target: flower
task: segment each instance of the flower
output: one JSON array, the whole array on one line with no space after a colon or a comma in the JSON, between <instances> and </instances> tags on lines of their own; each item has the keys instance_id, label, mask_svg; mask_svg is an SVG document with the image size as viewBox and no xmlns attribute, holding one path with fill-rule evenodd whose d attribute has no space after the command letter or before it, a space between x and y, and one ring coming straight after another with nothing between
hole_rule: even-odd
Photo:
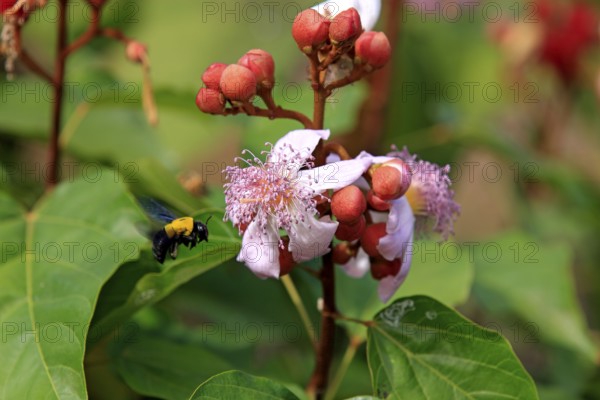
<instances>
[{"instance_id":1,"label":"flower","mask_svg":"<svg viewBox=\"0 0 600 400\"><path fill-rule=\"evenodd\" d=\"M246 150L241 154L251 154L251 159L237 158L241 162L247 164L246 168L231 166L225 169L228 182L224 185L226 206L225 220L230 220L243 233L242 248L236 260L245 263L259 278L280 277L281 269L277 250L286 250L279 232L283 229L289 236L289 248L295 262L306 261L327 253L338 224L327 216L317 219L317 200L325 190L342 188L357 180L369 166L368 160L357 159L337 162L314 168L312 154L320 140L326 140L331 132L327 130L296 130L288 133L266 152L266 163Z\"/></svg>"},{"instance_id":2,"label":"flower","mask_svg":"<svg viewBox=\"0 0 600 400\"><path fill-rule=\"evenodd\" d=\"M389 214L369 210L373 223L385 222L385 235L382 231L376 246L376 250L382 258L390 262L400 261L400 269L394 274L379 279L378 292L380 298L384 303L389 300L405 280L410 270L412 255L412 246L415 232L428 228L441 234L444 240L453 232L453 223L460 211L459 205L453 200L454 192L450 189L451 181L448 175L450 170L449 166L441 167L435 164L418 159L416 155L411 155L405 147L401 152L395 148L385 156L373 156L365 152L361 153L356 159L369 160L372 165L384 164L399 158L410 167L412 180L407 192L404 196L389 201ZM341 266L349 276L362 277L372 266L370 256L361 246L353 259ZM374 253L370 243L365 243L367 251Z\"/></svg>"},{"instance_id":3,"label":"flower","mask_svg":"<svg viewBox=\"0 0 600 400\"><path fill-rule=\"evenodd\" d=\"M408 164L412 172L412 182L407 192L406 196L417 219L417 229L421 232L428 230L440 233L443 239L447 240L449 235L453 233L453 224L460 212L460 206L453 200L454 191L450 189L451 181L448 175L450 171L450 165L441 167L436 164L421 160L415 155L411 155L405 147L401 152L396 149L388 154L388 156L398 158Z\"/></svg>"},{"instance_id":4,"label":"flower","mask_svg":"<svg viewBox=\"0 0 600 400\"><path fill-rule=\"evenodd\" d=\"M362 26L365 30L372 30L376 23L379 17L381 9L381 0L332 0L323 2L311 8L325 16L332 19L340 13L351 8L355 8L359 13Z\"/></svg>"}]
</instances>

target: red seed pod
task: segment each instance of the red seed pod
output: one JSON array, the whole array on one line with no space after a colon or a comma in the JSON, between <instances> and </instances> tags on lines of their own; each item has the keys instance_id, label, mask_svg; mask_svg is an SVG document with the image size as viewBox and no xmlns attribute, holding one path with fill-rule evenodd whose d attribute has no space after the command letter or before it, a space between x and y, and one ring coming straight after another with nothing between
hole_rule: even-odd
<instances>
[{"instance_id":1,"label":"red seed pod","mask_svg":"<svg viewBox=\"0 0 600 400\"><path fill-rule=\"evenodd\" d=\"M249 51L239 59L238 64L250 69L254 73L258 86L264 88L269 89L273 88L275 81L274 75L275 65L272 55L264 50L260 49L254 49Z\"/></svg>"},{"instance_id":2,"label":"red seed pod","mask_svg":"<svg viewBox=\"0 0 600 400\"><path fill-rule=\"evenodd\" d=\"M395 159L382 165L374 170L372 174L372 184L373 192L381 199L385 201L393 200L399 198L405 194L411 183L411 173L410 169L406 163L399 159Z\"/></svg>"},{"instance_id":3,"label":"red seed pod","mask_svg":"<svg viewBox=\"0 0 600 400\"><path fill-rule=\"evenodd\" d=\"M331 202L331 209L334 216L341 222L348 223L352 223L358 220L358 218L366 211L366 200L361 190L356 186L352 185L341 189L333 194Z\"/></svg>"},{"instance_id":4,"label":"red seed pod","mask_svg":"<svg viewBox=\"0 0 600 400\"><path fill-rule=\"evenodd\" d=\"M234 101L247 102L256 94L257 84L254 73L249 69L243 66L235 64L231 64L225 68L221 75L220 88L225 97Z\"/></svg>"},{"instance_id":5,"label":"red seed pod","mask_svg":"<svg viewBox=\"0 0 600 400\"><path fill-rule=\"evenodd\" d=\"M365 230L366 224L366 218L362 214L356 222L348 223L340 222L334 236L340 240L349 241L353 241L359 239L363 234Z\"/></svg>"},{"instance_id":6,"label":"red seed pod","mask_svg":"<svg viewBox=\"0 0 600 400\"><path fill-rule=\"evenodd\" d=\"M128 59L132 62L138 63L142 63L147 54L147 49L145 45L139 42L135 41L130 41L126 47L126 55Z\"/></svg>"},{"instance_id":7,"label":"red seed pod","mask_svg":"<svg viewBox=\"0 0 600 400\"><path fill-rule=\"evenodd\" d=\"M225 69L228 65L221 63L213 63L207 67L203 74L201 78L204 84L207 88L215 90L219 90L219 86L222 74Z\"/></svg>"},{"instance_id":8,"label":"red seed pod","mask_svg":"<svg viewBox=\"0 0 600 400\"><path fill-rule=\"evenodd\" d=\"M358 64L364 64L374 68L381 68L391 59L391 46L388 39L384 33L382 32L367 31L367 32L362 33L355 43L355 62Z\"/></svg>"},{"instance_id":9,"label":"red seed pod","mask_svg":"<svg viewBox=\"0 0 600 400\"><path fill-rule=\"evenodd\" d=\"M201 88L198 93L196 97L196 104L198 108L202 111L206 113L213 114L222 114L225 109L225 100L223 95L219 91L207 88Z\"/></svg>"},{"instance_id":10,"label":"red seed pod","mask_svg":"<svg viewBox=\"0 0 600 400\"><path fill-rule=\"evenodd\" d=\"M314 50L327 41L329 34L330 20L313 9L307 9L297 15L292 26L292 35L301 51L308 54L312 53Z\"/></svg>"},{"instance_id":11,"label":"red seed pod","mask_svg":"<svg viewBox=\"0 0 600 400\"><path fill-rule=\"evenodd\" d=\"M337 44L343 42L354 40L362 33L362 26L360 16L358 12L355 8L350 8L336 15L331 22L329 30L329 37L333 43Z\"/></svg>"},{"instance_id":12,"label":"red seed pod","mask_svg":"<svg viewBox=\"0 0 600 400\"><path fill-rule=\"evenodd\" d=\"M390 208L390 204L373 193L373 190L369 190L367 194L367 201L370 207L375 210L378 211L388 211Z\"/></svg>"},{"instance_id":13,"label":"red seed pod","mask_svg":"<svg viewBox=\"0 0 600 400\"><path fill-rule=\"evenodd\" d=\"M367 226L364 233L361 238L361 246L369 256L373 257L380 256L377 246L381 238L386 235L386 223L377 223Z\"/></svg>"},{"instance_id":14,"label":"red seed pod","mask_svg":"<svg viewBox=\"0 0 600 400\"><path fill-rule=\"evenodd\" d=\"M343 242L338 244L333 248L332 253L332 258L335 264L343 265L349 262L351 258L356 255L356 250L351 247L348 242Z\"/></svg>"},{"instance_id":15,"label":"red seed pod","mask_svg":"<svg viewBox=\"0 0 600 400\"><path fill-rule=\"evenodd\" d=\"M293 254L289 249L289 239L284 238L284 248L279 248L279 256L280 272L279 277L284 276L290 273L293 268L296 264L293 258Z\"/></svg>"},{"instance_id":16,"label":"red seed pod","mask_svg":"<svg viewBox=\"0 0 600 400\"><path fill-rule=\"evenodd\" d=\"M370 268L372 277L376 280L380 280L388 276L396 276L399 272L401 268L401 259L394 259L393 261L389 261L381 258L376 258L371 260L371 266Z\"/></svg>"}]
</instances>

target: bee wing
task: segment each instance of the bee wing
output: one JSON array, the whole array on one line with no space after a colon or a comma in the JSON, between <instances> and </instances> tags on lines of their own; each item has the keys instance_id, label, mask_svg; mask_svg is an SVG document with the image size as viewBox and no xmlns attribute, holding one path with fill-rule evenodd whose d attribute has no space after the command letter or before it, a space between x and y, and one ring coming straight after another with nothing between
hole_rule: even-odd
<instances>
[{"instance_id":1,"label":"bee wing","mask_svg":"<svg viewBox=\"0 0 600 400\"><path fill-rule=\"evenodd\" d=\"M137 199L142 207L151 218L157 221L165 222L169 223L177 218L173 212L156 200L148 197L138 197Z\"/></svg>"}]
</instances>

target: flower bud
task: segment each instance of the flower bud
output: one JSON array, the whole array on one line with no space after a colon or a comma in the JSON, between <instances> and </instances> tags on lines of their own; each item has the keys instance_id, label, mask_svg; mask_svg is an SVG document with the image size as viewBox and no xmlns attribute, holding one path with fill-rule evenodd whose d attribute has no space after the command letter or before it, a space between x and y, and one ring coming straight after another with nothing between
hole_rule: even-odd
<instances>
[{"instance_id":1,"label":"flower bud","mask_svg":"<svg viewBox=\"0 0 600 400\"><path fill-rule=\"evenodd\" d=\"M390 208L390 204L376 195L375 195L371 189L367 194L367 201L371 208L377 211L388 211Z\"/></svg>"},{"instance_id":2,"label":"flower bud","mask_svg":"<svg viewBox=\"0 0 600 400\"><path fill-rule=\"evenodd\" d=\"M147 53L147 49L145 45L139 42L135 41L131 41L127 44L126 51L126 55L128 59L132 62L137 63L142 63Z\"/></svg>"},{"instance_id":3,"label":"flower bud","mask_svg":"<svg viewBox=\"0 0 600 400\"><path fill-rule=\"evenodd\" d=\"M341 240L348 241L353 241L359 239L363 235L366 225L366 220L363 214L357 220L351 223L340 222L336 231L335 237Z\"/></svg>"},{"instance_id":4,"label":"flower bud","mask_svg":"<svg viewBox=\"0 0 600 400\"><path fill-rule=\"evenodd\" d=\"M271 54L261 49L254 49L249 51L239 59L238 64L250 69L254 73L258 86L264 88L269 89L273 88L275 80L274 79L274 74L275 66L273 58Z\"/></svg>"},{"instance_id":5,"label":"flower bud","mask_svg":"<svg viewBox=\"0 0 600 400\"><path fill-rule=\"evenodd\" d=\"M220 88L226 98L234 101L247 102L256 94L256 89L257 83L254 73L249 69L240 65L232 64L225 68L221 76L220 84Z\"/></svg>"},{"instance_id":6,"label":"flower bud","mask_svg":"<svg viewBox=\"0 0 600 400\"><path fill-rule=\"evenodd\" d=\"M368 31L363 33L362 33L355 43L355 62L358 64L364 64L373 68L381 68L391 59L391 46L387 37L383 32L378 32Z\"/></svg>"},{"instance_id":7,"label":"flower bud","mask_svg":"<svg viewBox=\"0 0 600 400\"><path fill-rule=\"evenodd\" d=\"M402 264L401 259L394 259L392 262L384 259L378 258L371 261L371 265L370 268L372 277L376 280L380 280L388 276L396 276L399 272Z\"/></svg>"},{"instance_id":8,"label":"flower bud","mask_svg":"<svg viewBox=\"0 0 600 400\"><path fill-rule=\"evenodd\" d=\"M355 8L350 8L336 15L331 22L329 29L329 37L333 43L337 44L343 42L354 40L362 33L362 26L360 16L358 12Z\"/></svg>"},{"instance_id":9,"label":"flower bud","mask_svg":"<svg viewBox=\"0 0 600 400\"><path fill-rule=\"evenodd\" d=\"M201 88L198 93L196 99L196 104L198 108L202 111L206 113L213 114L222 114L225 109L225 101L223 95L219 91L207 88Z\"/></svg>"},{"instance_id":10,"label":"flower bud","mask_svg":"<svg viewBox=\"0 0 600 400\"><path fill-rule=\"evenodd\" d=\"M213 63L207 67L203 74L201 78L204 84L207 88L215 90L219 90L219 86L222 74L225 69L228 65L221 63Z\"/></svg>"},{"instance_id":11,"label":"flower bud","mask_svg":"<svg viewBox=\"0 0 600 400\"><path fill-rule=\"evenodd\" d=\"M298 46L303 52L308 54L312 53L314 49L326 42L329 36L330 20L313 9L307 9L297 15L292 26L292 35Z\"/></svg>"},{"instance_id":12,"label":"flower bud","mask_svg":"<svg viewBox=\"0 0 600 400\"><path fill-rule=\"evenodd\" d=\"M383 164L374 170L372 174L372 186L374 194L381 199L385 201L393 200L399 198L405 194L411 183L411 172L407 164L401 160L397 159Z\"/></svg>"},{"instance_id":13,"label":"flower bud","mask_svg":"<svg viewBox=\"0 0 600 400\"><path fill-rule=\"evenodd\" d=\"M284 248L279 248L279 258L280 270L279 277L284 276L290 273L293 268L296 264L293 258L293 254L289 249L289 239L284 238Z\"/></svg>"},{"instance_id":14,"label":"flower bud","mask_svg":"<svg viewBox=\"0 0 600 400\"><path fill-rule=\"evenodd\" d=\"M332 258L334 263L341 265L348 263L352 257L356 256L356 251L351 248L348 242L338 243L333 249L332 252Z\"/></svg>"},{"instance_id":15,"label":"flower bud","mask_svg":"<svg viewBox=\"0 0 600 400\"><path fill-rule=\"evenodd\" d=\"M366 200L361 190L356 186L352 185L344 188L334 193L331 202L331 209L333 214L339 222L350 223L354 222L366 211Z\"/></svg>"},{"instance_id":16,"label":"flower bud","mask_svg":"<svg viewBox=\"0 0 600 400\"><path fill-rule=\"evenodd\" d=\"M374 257L379 256L380 254L377 248L379 241L382 237L386 235L386 223L378 223L367 226L361 238L361 246L369 256Z\"/></svg>"}]
</instances>

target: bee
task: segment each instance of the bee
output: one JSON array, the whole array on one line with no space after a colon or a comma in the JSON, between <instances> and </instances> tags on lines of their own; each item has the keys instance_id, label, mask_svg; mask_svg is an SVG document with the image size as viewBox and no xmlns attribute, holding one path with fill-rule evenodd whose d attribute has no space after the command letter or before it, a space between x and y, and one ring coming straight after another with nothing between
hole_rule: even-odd
<instances>
[{"instance_id":1,"label":"bee","mask_svg":"<svg viewBox=\"0 0 600 400\"><path fill-rule=\"evenodd\" d=\"M210 220L210 216L205 223L199 221L195 221L192 217L176 217L174 213L169 210L157 201L146 197L137 199L143 207L152 218L163 223L167 222L163 227L152 234L152 252L154 257L159 263L163 263L168 252L172 259L176 259L178 247L181 243L191 249L202 241L208 241L208 229L206 224Z\"/></svg>"}]
</instances>

